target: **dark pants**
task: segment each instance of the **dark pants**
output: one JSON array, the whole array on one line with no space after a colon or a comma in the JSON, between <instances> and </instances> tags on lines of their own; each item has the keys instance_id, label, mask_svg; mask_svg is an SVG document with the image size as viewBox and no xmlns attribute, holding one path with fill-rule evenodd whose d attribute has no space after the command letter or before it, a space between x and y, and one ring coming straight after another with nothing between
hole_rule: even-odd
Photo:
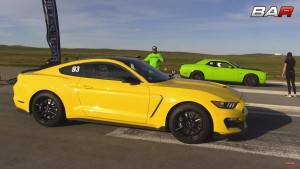
<instances>
[{"instance_id":1,"label":"dark pants","mask_svg":"<svg viewBox=\"0 0 300 169\"><path fill-rule=\"evenodd\" d=\"M293 71L287 71L286 74L286 78L288 89L288 94L291 94L291 82L292 84L294 94L296 94L295 79L295 72Z\"/></svg>"}]
</instances>

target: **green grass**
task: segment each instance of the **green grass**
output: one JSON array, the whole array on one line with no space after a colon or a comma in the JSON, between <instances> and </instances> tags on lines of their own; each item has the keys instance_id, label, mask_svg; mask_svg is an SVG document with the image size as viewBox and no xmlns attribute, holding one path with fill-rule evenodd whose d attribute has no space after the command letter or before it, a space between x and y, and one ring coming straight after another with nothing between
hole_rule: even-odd
<instances>
[{"instance_id":1,"label":"green grass","mask_svg":"<svg viewBox=\"0 0 300 169\"><path fill-rule=\"evenodd\" d=\"M224 59L232 61L237 63L243 67L248 68L255 68L260 69L268 73L268 79L273 80L282 80L281 75L283 66L284 58L283 56L275 56L271 54L258 54L236 55L211 55L195 53L177 52L173 52L161 51L160 53L164 56L166 62L162 63L162 67L163 71L170 72L174 69L177 73L182 64L193 63L205 58ZM42 65L45 63L46 59L50 58L51 53L49 48L37 48L18 46L10 46L0 45L0 65L5 66L20 66L37 67ZM67 56L70 61L76 60L77 56L79 59L95 57L96 56L123 56L134 57L138 55L142 56L143 59L148 55L150 51L128 50L100 49L62 49L62 63ZM300 70L296 65L296 80L300 82ZM300 57L295 57L297 63L300 63Z\"/></svg>"}]
</instances>

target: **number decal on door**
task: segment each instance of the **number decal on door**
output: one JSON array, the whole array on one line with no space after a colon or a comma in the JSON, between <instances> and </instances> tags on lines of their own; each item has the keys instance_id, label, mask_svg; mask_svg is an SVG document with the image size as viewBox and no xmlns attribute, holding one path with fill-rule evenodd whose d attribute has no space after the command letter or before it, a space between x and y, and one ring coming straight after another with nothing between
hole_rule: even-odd
<instances>
[{"instance_id":1,"label":"number decal on door","mask_svg":"<svg viewBox=\"0 0 300 169\"><path fill-rule=\"evenodd\" d=\"M79 72L80 70L80 66L73 66L72 68L72 72Z\"/></svg>"}]
</instances>

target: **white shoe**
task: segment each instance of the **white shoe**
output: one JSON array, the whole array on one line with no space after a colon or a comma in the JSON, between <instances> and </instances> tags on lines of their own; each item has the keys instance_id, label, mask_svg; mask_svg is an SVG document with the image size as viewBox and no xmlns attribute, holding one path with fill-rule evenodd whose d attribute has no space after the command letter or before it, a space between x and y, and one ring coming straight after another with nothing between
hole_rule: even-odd
<instances>
[{"instance_id":1,"label":"white shoe","mask_svg":"<svg viewBox=\"0 0 300 169\"><path fill-rule=\"evenodd\" d=\"M298 97L297 94L294 94L293 97Z\"/></svg>"},{"instance_id":2,"label":"white shoe","mask_svg":"<svg viewBox=\"0 0 300 169\"><path fill-rule=\"evenodd\" d=\"M290 94L286 95L286 97L293 97L291 96L293 95Z\"/></svg>"}]
</instances>

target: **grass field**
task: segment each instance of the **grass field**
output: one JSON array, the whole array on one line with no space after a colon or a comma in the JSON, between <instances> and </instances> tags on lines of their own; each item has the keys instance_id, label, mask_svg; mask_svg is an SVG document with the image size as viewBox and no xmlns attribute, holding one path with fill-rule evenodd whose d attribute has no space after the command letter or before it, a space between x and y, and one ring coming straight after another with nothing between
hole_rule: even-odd
<instances>
[{"instance_id":1,"label":"grass field","mask_svg":"<svg viewBox=\"0 0 300 169\"><path fill-rule=\"evenodd\" d=\"M236 55L211 55L195 53L177 52L173 52L159 51L165 58L166 62L162 63L162 70L166 72L170 72L174 69L177 73L182 64L193 63L205 58L224 59L232 61L237 63L243 67L248 68L255 68L260 69L268 73L268 80L282 80L281 76L283 65L284 60L284 56L275 56L271 54L258 54ZM37 67L42 65L45 63L46 59L50 58L51 53L49 48L37 48L18 46L10 46L0 45L0 65L5 66L20 66ZM62 63L67 57L70 61L78 59L89 58L97 56L123 56L134 57L138 55L142 56L143 59L148 55L150 51L128 50L99 49L62 49ZM300 61L300 57L295 57L297 63L296 66L296 81L300 82L300 68L297 68L297 64L299 65Z\"/></svg>"}]
</instances>

